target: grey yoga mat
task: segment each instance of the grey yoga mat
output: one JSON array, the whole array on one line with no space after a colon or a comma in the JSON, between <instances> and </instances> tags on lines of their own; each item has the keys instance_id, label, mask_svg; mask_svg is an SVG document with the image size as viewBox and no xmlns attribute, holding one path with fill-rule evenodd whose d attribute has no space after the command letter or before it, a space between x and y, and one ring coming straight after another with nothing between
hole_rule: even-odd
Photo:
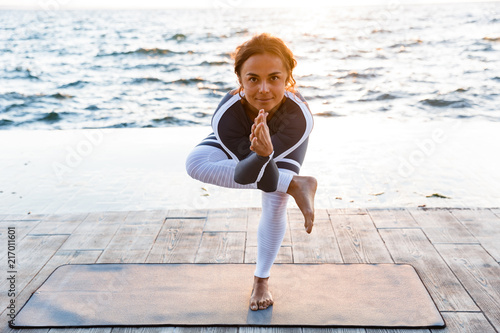
<instances>
[{"instance_id":1,"label":"grey yoga mat","mask_svg":"<svg viewBox=\"0 0 500 333\"><path fill-rule=\"evenodd\" d=\"M444 321L415 270L412 266L396 264L275 264L271 270L270 287L275 303L266 310L250 311L248 305L253 279L254 265L248 264L90 264L86 265L66 265L58 267L32 296L16 316L13 328L125 326L241 326L386 327L444 327Z\"/></svg>"}]
</instances>

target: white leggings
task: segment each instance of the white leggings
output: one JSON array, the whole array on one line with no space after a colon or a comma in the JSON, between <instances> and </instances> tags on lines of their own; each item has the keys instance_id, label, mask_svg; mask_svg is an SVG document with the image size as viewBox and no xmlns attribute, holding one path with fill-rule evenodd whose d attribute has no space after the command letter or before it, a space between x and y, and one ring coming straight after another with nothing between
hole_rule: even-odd
<instances>
[{"instance_id":1,"label":"white leggings","mask_svg":"<svg viewBox=\"0 0 500 333\"><path fill-rule=\"evenodd\" d=\"M274 192L266 192L262 191L262 213L258 229L257 238L257 256L256 269L254 275L261 278L266 278L270 276L270 270L277 255L286 231L287 219L287 203L289 195L286 192L295 172L285 169L279 169L279 177L277 190ZM255 183L244 185L239 184L234 181L234 174L237 163L234 159L229 159L225 153L219 148L205 145L195 147L186 160L186 169L188 174L193 178L203 182L228 188L247 189L257 189L257 184Z\"/></svg>"}]
</instances>

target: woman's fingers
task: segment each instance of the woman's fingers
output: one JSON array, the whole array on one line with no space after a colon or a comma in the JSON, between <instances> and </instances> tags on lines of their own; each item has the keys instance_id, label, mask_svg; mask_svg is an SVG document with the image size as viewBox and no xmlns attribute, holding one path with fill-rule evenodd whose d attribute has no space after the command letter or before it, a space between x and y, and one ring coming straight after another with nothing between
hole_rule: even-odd
<instances>
[{"instance_id":1,"label":"woman's fingers","mask_svg":"<svg viewBox=\"0 0 500 333\"><path fill-rule=\"evenodd\" d=\"M272 142L270 137L269 130L267 123L267 119L268 113L261 109L258 116L255 119L251 129L251 133L249 137L251 145L250 149L260 155L266 156L270 154L273 150Z\"/></svg>"}]
</instances>

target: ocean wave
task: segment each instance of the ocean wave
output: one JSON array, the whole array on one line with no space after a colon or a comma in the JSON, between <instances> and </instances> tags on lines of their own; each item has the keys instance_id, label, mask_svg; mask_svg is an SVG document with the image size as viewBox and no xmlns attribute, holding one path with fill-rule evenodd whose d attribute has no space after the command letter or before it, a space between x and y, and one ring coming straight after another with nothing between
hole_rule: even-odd
<instances>
[{"instance_id":1,"label":"ocean wave","mask_svg":"<svg viewBox=\"0 0 500 333\"><path fill-rule=\"evenodd\" d=\"M56 93L48 96L50 97L61 100L64 99L69 99L75 97L73 96L68 94L64 94L59 92Z\"/></svg>"},{"instance_id":2,"label":"ocean wave","mask_svg":"<svg viewBox=\"0 0 500 333\"><path fill-rule=\"evenodd\" d=\"M462 108L467 108L472 107L467 99L464 99L452 100L431 98L429 99L425 99L420 101L420 103L431 106L436 107L443 107Z\"/></svg>"},{"instance_id":3,"label":"ocean wave","mask_svg":"<svg viewBox=\"0 0 500 333\"><path fill-rule=\"evenodd\" d=\"M188 50L190 51L180 52L175 51L168 49L154 48L148 49L150 48L140 48L133 51L115 52L110 53L98 54L97 57L115 56L128 55L136 55L159 56L166 56L178 54L194 54L194 51Z\"/></svg>"},{"instance_id":4,"label":"ocean wave","mask_svg":"<svg viewBox=\"0 0 500 333\"><path fill-rule=\"evenodd\" d=\"M158 78L152 77L145 77L143 78L136 78L130 81L131 84L141 84L155 82L163 82L164 84L164 81Z\"/></svg>"},{"instance_id":5,"label":"ocean wave","mask_svg":"<svg viewBox=\"0 0 500 333\"><path fill-rule=\"evenodd\" d=\"M180 79L168 82L174 84L181 84L185 85L194 84L202 82L205 82L205 80L201 78L197 77L196 78L184 79Z\"/></svg>"},{"instance_id":6,"label":"ocean wave","mask_svg":"<svg viewBox=\"0 0 500 333\"><path fill-rule=\"evenodd\" d=\"M381 101L386 100L390 100L399 98L400 97L393 94L387 93L383 93L377 95L372 98L361 98L357 101L364 102Z\"/></svg>"},{"instance_id":7,"label":"ocean wave","mask_svg":"<svg viewBox=\"0 0 500 333\"><path fill-rule=\"evenodd\" d=\"M133 69L151 69L149 68L157 69L161 69L162 72L170 72L180 70L178 69L180 68L173 64L152 63L148 63L150 64L140 64L133 66L129 67L125 67L123 68L128 70Z\"/></svg>"},{"instance_id":8,"label":"ocean wave","mask_svg":"<svg viewBox=\"0 0 500 333\"><path fill-rule=\"evenodd\" d=\"M500 37L484 37L481 39L488 41L496 42L500 42Z\"/></svg>"},{"instance_id":9,"label":"ocean wave","mask_svg":"<svg viewBox=\"0 0 500 333\"><path fill-rule=\"evenodd\" d=\"M78 80L67 84L64 84L58 87L60 89L64 89L74 87L78 87L78 88L82 87L90 82L82 80Z\"/></svg>"},{"instance_id":10,"label":"ocean wave","mask_svg":"<svg viewBox=\"0 0 500 333\"><path fill-rule=\"evenodd\" d=\"M106 128L121 128L136 127L136 122L134 121L130 122L124 122L111 125L103 127Z\"/></svg>"},{"instance_id":11,"label":"ocean wave","mask_svg":"<svg viewBox=\"0 0 500 333\"><path fill-rule=\"evenodd\" d=\"M4 113L6 113L10 111L15 110L22 109L27 107L30 106L30 103L13 103L15 104L11 104L5 107L4 108L1 112Z\"/></svg>"},{"instance_id":12,"label":"ocean wave","mask_svg":"<svg viewBox=\"0 0 500 333\"><path fill-rule=\"evenodd\" d=\"M230 64L230 62L224 61L203 61L203 62L198 65L201 66L224 66Z\"/></svg>"},{"instance_id":13,"label":"ocean wave","mask_svg":"<svg viewBox=\"0 0 500 333\"><path fill-rule=\"evenodd\" d=\"M390 45L389 48L404 48L412 46L419 45L423 43L423 41L419 39L413 41L405 43L398 43Z\"/></svg>"},{"instance_id":14,"label":"ocean wave","mask_svg":"<svg viewBox=\"0 0 500 333\"><path fill-rule=\"evenodd\" d=\"M18 67L15 67L14 72L24 74L24 76L15 77L18 78L24 78L38 80L40 79L39 74L34 74L33 70L29 68L24 68L20 66L16 66Z\"/></svg>"},{"instance_id":15,"label":"ocean wave","mask_svg":"<svg viewBox=\"0 0 500 333\"><path fill-rule=\"evenodd\" d=\"M0 119L0 127L6 127L14 125L14 121L7 119Z\"/></svg>"},{"instance_id":16,"label":"ocean wave","mask_svg":"<svg viewBox=\"0 0 500 333\"><path fill-rule=\"evenodd\" d=\"M323 117L343 117L344 115L339 114L333 111L323 111L325 112L315 113L314 116Z\"/></svg>"},{"instance_id":17,"label":"ocean wave","mask_svg":"<svg viewBox=\"0 0 500 333\"><path fill-rule=\"evenodd\" d=\"M37 121L39 121L47 123L54 123L60 121L62 118L60 114L54 111L47 113L38 118Z\"/></svg>"},{"instance_id":18,"label":"ocean wave","mask_svg":"<svg viewBox=\"0 0 500 333\"><path fill-rule=\"evenodd\" d=\"M355 71L352 71L347 74L337 78L340 79L356 78L367 79L377 77L377 74L371 73L359 73Z\"/></svg>"},{"instance_id":19,"label":"ocean wave","mask_svg":"<svg viewBox=\"0 0 500 333\"><path fill-rule=\"evenodd\" d=\"M178 42L186 40L187 36L186 35L181 33L178 33L176 34L171 37L170 36L170 40L174 40Z\"/></svg>"},{"instance_id":20,"label":"ocean wave","mask_svg":"<svg viewBox=\"0 0 500 333\"><path fill-rule=\"evenodd\" d=\"M170 125L190 125L199 124L199 123L194 121L182 119L172 116L164 116L166 117L152 119L153 123L165 125L165 124Z\"/></svg>"},{"instance_id":21,"label":"ocean wave","mask_svg":"<svg viewBox=\"0 0 500 333\"><path fill-rule=\"evenodd\" d=\"M392 33L392 31L391 30L387 30L382 28L380 29L374 29L370 32L373 34L378 33Z\"/></svg>"}]
</instances>

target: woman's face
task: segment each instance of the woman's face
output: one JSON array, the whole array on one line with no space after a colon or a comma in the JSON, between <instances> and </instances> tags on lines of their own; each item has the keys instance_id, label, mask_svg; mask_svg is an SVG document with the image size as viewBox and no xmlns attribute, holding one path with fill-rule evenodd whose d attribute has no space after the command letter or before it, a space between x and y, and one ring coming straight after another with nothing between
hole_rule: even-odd
<instances>
[{"instance_id":1,"label":"woman's face","mask_svg":"<svg viewBox=\"0 0 500 333\"><path fill-rule=\"evenodd\" d=\"M286 82L288 74L284 65L279 57L268 53L254 55L247 59L242 65L239 79L245 93L246 100L254 107L258 110L263 109L268 112L280 103L284 95L285 91Z\"/></svg>"}]
</instances>

